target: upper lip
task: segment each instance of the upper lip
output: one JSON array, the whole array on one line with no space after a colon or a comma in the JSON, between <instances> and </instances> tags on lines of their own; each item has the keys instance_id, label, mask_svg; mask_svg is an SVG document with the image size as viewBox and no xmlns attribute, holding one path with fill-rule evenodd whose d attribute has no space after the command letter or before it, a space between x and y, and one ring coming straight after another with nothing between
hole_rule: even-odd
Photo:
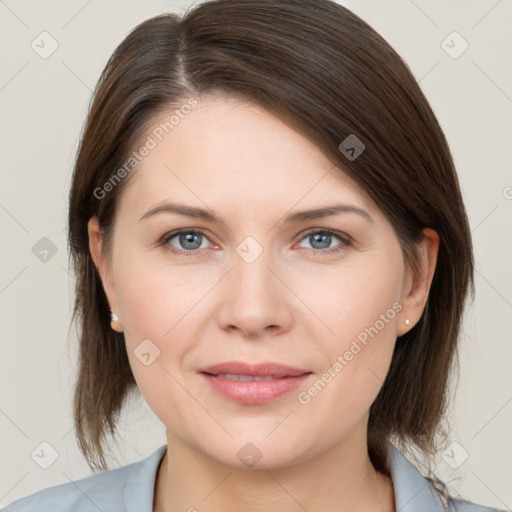
<instances>
[{"instance_id":1,"label":"upper lip","mask_svg":"<svg viewBox=\"0 0 512 512\"><path fill-rule=\"evenodd\" d=\"M230 361L198 369L198 372L203 373L207 373L215 375L222 374L247 375L250 376L274 376L280 378L285 377L302 375L307 373L311 373L310 371L277 363L267 362L257 364L253 364L237 361Z\"/></svg>"}]
</instances>

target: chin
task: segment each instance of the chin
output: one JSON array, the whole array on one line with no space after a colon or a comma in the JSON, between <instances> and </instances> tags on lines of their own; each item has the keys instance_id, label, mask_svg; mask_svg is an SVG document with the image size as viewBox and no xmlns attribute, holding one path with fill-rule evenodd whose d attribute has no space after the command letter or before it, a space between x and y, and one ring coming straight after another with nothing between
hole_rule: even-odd
<instances>
[{"instance_id":1,"label":"chin","mask_svg":"<svg viewBox=\"0 0 512 512\"><path fill-rule=\"evenodd\" d=\"M274 470L294 465L308 458L304 450L306 443L287 435L287 443L277 436L272 440L273 433L267 438L269 430L265 429L260 435L246 434L225 440L224 445L221 441L211 446L196 447L220 464L236 469L261 470Z\"/></svg>"}]
</instances>

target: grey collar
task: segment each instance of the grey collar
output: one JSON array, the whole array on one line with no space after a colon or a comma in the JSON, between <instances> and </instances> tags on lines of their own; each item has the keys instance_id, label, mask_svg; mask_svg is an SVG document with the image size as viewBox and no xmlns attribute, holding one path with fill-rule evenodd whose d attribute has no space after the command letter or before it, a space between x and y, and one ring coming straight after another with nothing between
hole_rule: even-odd
<instances>
[{"instance_id":1,"label":"grey collar","mask_svg":"<svg viewBox=\"0 0 512 512\"><path fill-rule=\"evenodd\" d=\"M391 473L394 489L396 508L396 512L444 512L444 508L439 497L433 490L429 483L420 473L416 467L407 460L403 454L388 441L388 451L387 458ZM166 452L168 446L162 445L151 456L137 464L139 470L132 473L125 484L123 494L126 511L141 512L151 512L154 488L158 467ZM150 493L146 494L140 489L151 489Z\"/></svg>"},{"instance_id":2,"label":"grey collar","mask_svg":"<svg viewBox=\"0 0 512 512\"><path fill-rule=\"evenodd\" d=\"M387 441L388 451L387 458L391 473L394 489L396 508L397 512L444 512L444 507L440 498L432 488L429 481L425 479L414 465L409 462L406 458L394 445Z\"/></svg>"}]
</instances>

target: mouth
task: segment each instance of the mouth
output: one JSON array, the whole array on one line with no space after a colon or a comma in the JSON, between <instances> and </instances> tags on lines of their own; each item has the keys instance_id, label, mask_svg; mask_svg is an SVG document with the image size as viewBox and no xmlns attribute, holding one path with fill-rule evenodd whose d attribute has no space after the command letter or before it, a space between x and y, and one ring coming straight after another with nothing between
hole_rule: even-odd
<instances>
[{"instance_id":1,"label":"mouth","mask_svg":"<svg viewBox=\"0 0 512 512\"><path fill-rule=\"evenodd\" d=\"M227 362L197 370L214 391L229 399L242 404L263 404L277 399L289 393L304 383L314 372L276 363L264 363L253 365L241 362Z\"/></svg>"},{"instance_id":2,"label":"mouth","mask_svg":"<svg viewBox=\"0 0 512 512\"><path fill-rule=\"evenodd\" d=\"M252 375L234 374L210 374L206 374L216 377L231 380L244 382L255 381L264 381L275 380L281 378L287 378L285 377L280 377L271 375L265 376Z\"/></svg>"}]
</instances>

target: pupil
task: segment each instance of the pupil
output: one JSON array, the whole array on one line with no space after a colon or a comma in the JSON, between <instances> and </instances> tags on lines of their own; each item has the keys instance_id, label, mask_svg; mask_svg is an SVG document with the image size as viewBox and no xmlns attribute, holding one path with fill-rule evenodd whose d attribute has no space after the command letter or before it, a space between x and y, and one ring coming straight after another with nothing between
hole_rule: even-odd
<instances>
[{"instance_id":1,"label":"pupil","mask_svg":"<svg viewBox=\"0 0 512 512\"><path fill-rule=\"evenodd\" d=\"M194 237L198 238L200 236L199 235L192 233L181 234L181 239L180 241L185 248L189 249L193 249L198 248L200 244L196 246L194 246Z\"/></svg>"},{"instance_id":2,"label":"pupil","mask_svg":"<svg viewBox=\"0 0 512 512\"><path fill-rule=\"evenodd\" d=\"M329 241L330 235L326 234L317 233L313 235L315 242L320 242L322 245L322 238L323 240L323 245L320 247L315 247L318 248L325 248L329 246ZM327 239L327 243L325 243L326 241Z\"/></svg>"}]
</instances>

